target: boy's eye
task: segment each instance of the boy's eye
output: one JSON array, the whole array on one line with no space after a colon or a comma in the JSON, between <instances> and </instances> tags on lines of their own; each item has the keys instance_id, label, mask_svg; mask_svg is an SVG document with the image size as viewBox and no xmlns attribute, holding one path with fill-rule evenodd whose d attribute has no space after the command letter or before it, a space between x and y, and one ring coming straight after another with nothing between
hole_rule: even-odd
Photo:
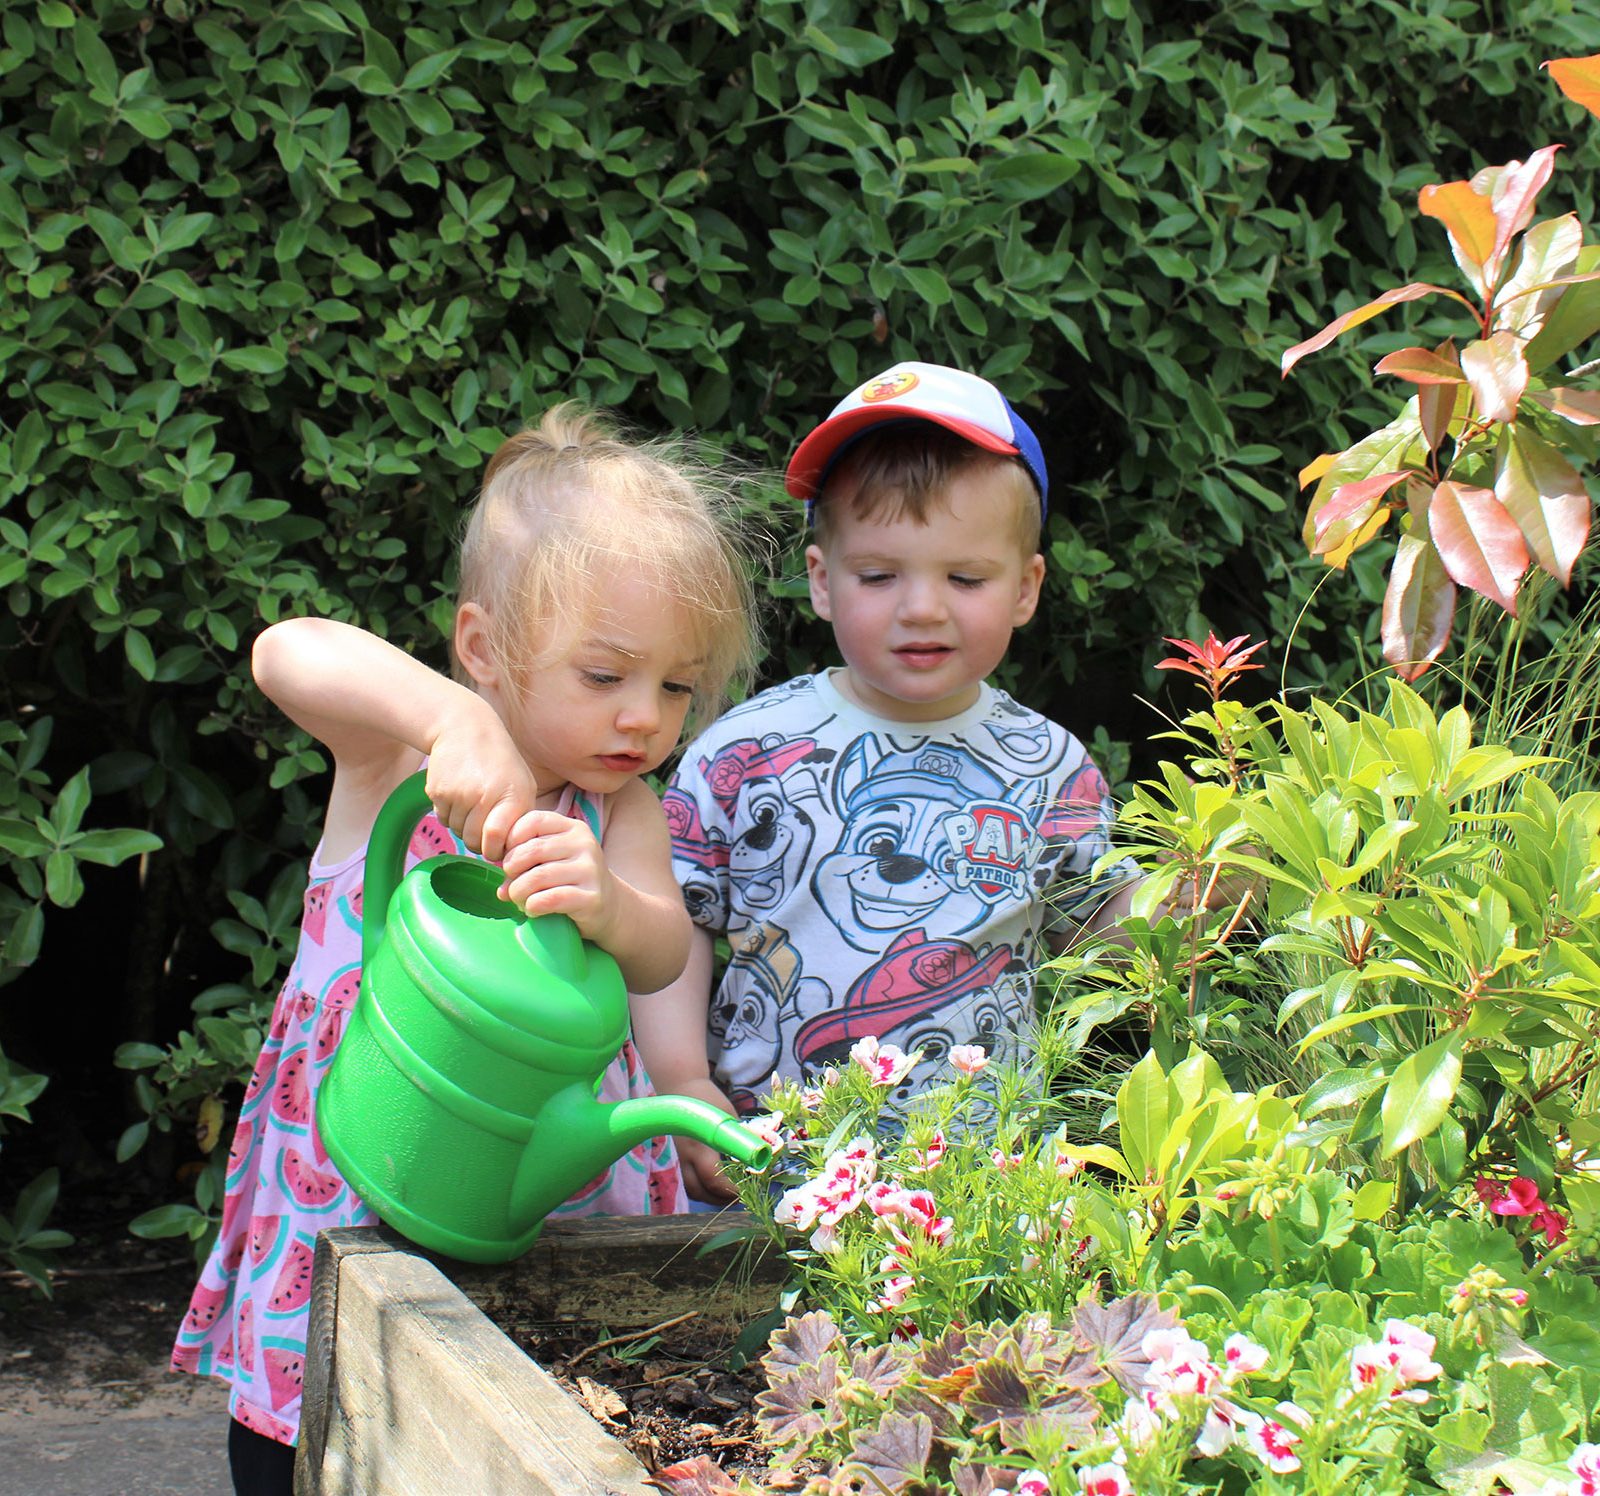
<instances>
[{"instance_id":1,"label":"boy's eye","mask_svg":"<svg viewBox=\"0 0 1600 1496\"><path fill-rule=\"evenodd\" d=\"M966 589L975 589L983 586L986 578L967 575L953 574L950 579L955 586Z\"/></svg>"},{"instance_id":2,"label":"boy's eye","mask_svg":"<svg viewBox=\"0 0 1600 1496\"><path fill-rule=\"evenodd\" d=\"M857 579L864 585L875 585L891 581L891 574L881 571L861 572Z\"/></svg>"}]
</instances>

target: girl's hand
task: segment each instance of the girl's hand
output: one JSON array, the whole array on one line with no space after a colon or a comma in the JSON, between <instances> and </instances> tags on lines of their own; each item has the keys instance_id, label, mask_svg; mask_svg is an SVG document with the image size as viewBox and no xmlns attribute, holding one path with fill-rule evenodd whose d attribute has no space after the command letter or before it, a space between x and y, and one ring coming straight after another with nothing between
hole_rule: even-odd
<instances>
[{"instance_id":1,"label":"girl's hand","mask_svg":"<svg viewBox=\"0 0 1600 1496\"><path fill-rule=\"evenodd\" d=\"M425 786L440 820L473 850L493 862L500 862L515 839L513 829L534 810L539 787L496 712L486 703L478 702L479 709L455 712L431 744Z\"/></svg>"},{"instance_id":2,"label":"girl's hand","mask_svg":"<svg viewBox=\"0 0 1600 1496\"><path fill-rule=\"evenodd\" d=\"M602 848L586 822L551 811L533 811L522 816L510 830L503 866L505 878L499 893L531 916L562 912L571 917L584 937L608 949L619 902L617 881L608 868Z\"/></svg>"}]
</instances>

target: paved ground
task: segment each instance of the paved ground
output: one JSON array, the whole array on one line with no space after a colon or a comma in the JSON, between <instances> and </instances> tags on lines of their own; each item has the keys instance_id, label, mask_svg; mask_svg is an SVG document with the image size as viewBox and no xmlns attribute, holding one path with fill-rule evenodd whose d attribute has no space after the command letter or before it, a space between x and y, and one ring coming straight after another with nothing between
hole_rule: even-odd
<instances>
[{"instance_id":1,"label":"paved ground","mask_svg":"<svg viewBox=\"0 0 1600 1496\"><path fill-rule=\"evenodd\" d=\"M58 1280L54 1299L47 1302L22 1293L15 1279L0 1281L0 1496L232 1496L226 1458L226 1390L222 1383L167 1372L166 1359L195 1277L193 1263L173 1256L172 1243L146 1244L124 1237L96 1245L91 1267Z\"/></svg>"}]
</instances>

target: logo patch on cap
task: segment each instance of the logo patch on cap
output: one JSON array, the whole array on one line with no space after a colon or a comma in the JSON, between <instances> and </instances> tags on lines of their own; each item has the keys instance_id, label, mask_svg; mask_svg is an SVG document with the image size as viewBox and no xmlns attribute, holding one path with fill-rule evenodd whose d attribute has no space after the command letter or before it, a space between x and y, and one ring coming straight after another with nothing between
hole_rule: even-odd
<instances>
[{"instance_id":1,"label":"logo patch on cap","mask_svg":"<svg viewBox=\"0 0 1600 1496\"><path fill-rule=\"evenodd\" d=\"M864 403L872 404L902 396L917 386L920 381L916 373L908 370L876 377L861 388L858 396Z\"/></svg>"}]
</instances>

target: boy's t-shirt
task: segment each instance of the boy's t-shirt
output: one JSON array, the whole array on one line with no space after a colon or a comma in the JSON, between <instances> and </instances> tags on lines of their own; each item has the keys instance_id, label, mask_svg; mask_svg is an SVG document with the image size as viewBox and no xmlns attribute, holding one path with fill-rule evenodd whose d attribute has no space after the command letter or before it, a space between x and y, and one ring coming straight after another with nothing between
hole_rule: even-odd
<instances>
[{"instance_id":1,"label":"boy's t-shirt","mask_svg":"<svg viewBox=\"0 0 1600 1496\"><path fill-rule=\"evenodd\" d=\"M741 1111L753 1110L773 1074L796 1080L846 1056L867 1035L925 1056L898 1089L907 1096L929 1082L952 1046L975 1043L1004 1056L1032 1017L1032 978L1044 932L1083 921L1123 876L1090 880L1093 863L1108 850L1112 809L1106 781L1073 734L986 684L969 710L938 723L903 723L877 717L846 699L823 672L770 688L730 711L689 746L664 798L678 880L695 923L729 938L731 959L711 1008L709 1051L715 1078Z\"/></svg>"}]
</instances>

